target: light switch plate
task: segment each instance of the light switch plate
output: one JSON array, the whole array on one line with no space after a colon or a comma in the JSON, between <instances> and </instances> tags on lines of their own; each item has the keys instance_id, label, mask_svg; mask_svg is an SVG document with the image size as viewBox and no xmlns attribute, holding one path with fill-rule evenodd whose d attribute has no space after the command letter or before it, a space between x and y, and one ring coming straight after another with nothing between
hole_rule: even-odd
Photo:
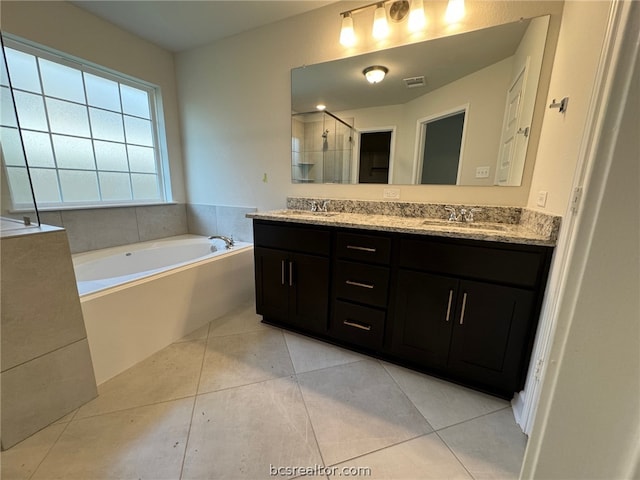
<instances>
[{"instance_id":1,"label":"light switch plate","mask_svg":"<svg viewBox=\"0 0 640 480\"><path fill-rule=\"evenodd\" d=\"M540 207L545 207L546 205L548 193L547 191L539 191L538 193L536 205Z\"/></svg>"}]
</instances>

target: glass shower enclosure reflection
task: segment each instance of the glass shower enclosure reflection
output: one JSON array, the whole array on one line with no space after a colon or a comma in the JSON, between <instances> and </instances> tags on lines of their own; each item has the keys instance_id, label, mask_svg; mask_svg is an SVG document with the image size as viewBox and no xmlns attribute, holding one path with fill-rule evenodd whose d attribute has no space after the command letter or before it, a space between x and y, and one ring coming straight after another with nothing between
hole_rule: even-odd
<instances>
[{"instance_id":1,"label":"glass shower enclosure reflection","mask_svg":"<svg viewBox=\"0 0 640 480\"><path fill-rule=\"evenodd\" d=\"M0 195L0 232L18 230L39 225L39 217L37 209L19 124L19 118L16 112L15 104L10 77L8 73L4 50L4 43L2 43L2 61L0 73Z\"/></svg>"},{"instance_id":2,"label":"glass shower enclosure reflection","mask_svg":"<svg viewBox=\"0 0 640 480\"><path fill-rule=\"evenodd\" d=\"M318 112L296 113L292 115L292 183L351 183L353 173L354 143L354 134L353 119L341 119L327 111L316 111Z\"/></svg>"}]
</instances>

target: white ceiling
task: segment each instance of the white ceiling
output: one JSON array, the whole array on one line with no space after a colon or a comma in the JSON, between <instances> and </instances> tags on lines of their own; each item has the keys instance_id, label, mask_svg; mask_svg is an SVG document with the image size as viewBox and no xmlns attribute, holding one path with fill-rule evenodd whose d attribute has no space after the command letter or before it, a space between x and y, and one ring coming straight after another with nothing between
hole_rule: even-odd
<instances>
[{"instance_id":1,"label":"white ceiling","mask_svg":"<svg viewBox=\"0 0 640 480\"><path fill-rule=\"evenodd\" d=\"M71 0L73 4L94 14L120 27L172 52L178 52L205 45L219 39L240 33L293 16L316 9L334 2L336 0L286 0L282 1L262 0L255 1L243 0L202 0L198 1L184 0L134 0L130 1L112 0Z\"/></svg>"}]
</instances>

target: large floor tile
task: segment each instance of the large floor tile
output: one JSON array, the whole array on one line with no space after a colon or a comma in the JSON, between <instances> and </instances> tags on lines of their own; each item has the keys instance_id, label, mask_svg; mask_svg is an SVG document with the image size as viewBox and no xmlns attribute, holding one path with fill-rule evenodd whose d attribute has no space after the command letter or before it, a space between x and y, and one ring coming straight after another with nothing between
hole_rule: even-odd
<instances>
[{"instance_id":1,"label":"large floor tile","mask_svg":"<svg viewBox=\"0 0 640 480\"><path fill-rule=\"evenodd\" d=\"M287 376L293 374L293 369L282 331L273 329L265 329L256 332L220 337L209 337L200 382L199 393L209 392Z\"/></svg>"},{"instance_id":2,"label":"large floor tile","mask_svg":"<svg viewBox=\"0 0 640 480\"><path fill-rule=\"evenodd\" d=\"M67 427L34 475L33 480L73 480L104 479L135 480L139 479L172 480L179 478L189 429L189 421L192 413L194 398L189 398L78 420L73 420Z\"/></svg>"},{"instance_id":3,"label":"large floor tile","mask_svg":"<svg viewBox=\"0 0 640 480\"><path fill-rule=\"evenodd\" d=\"M330 465L431 432L431 427L383 368L377 361L366 360L297 375L325 463Z\"/></svg>"},{"instance_id":4,"label":"large floor tile","mask_svg":"<svg viewBox=\"0 0 640 480\"><path fill-rule=\"evenodd\" d=\"M81 407L74 420L94 415L186 397L196 393L199 378L205 349L205 342L201 340L192 342L176 343L171 345L110 380L99 386L99 397Z\"/></svg>"},{"instance_id":5,"label":"large floor tile","mask_svg":"<svg viewBox=\"0 0 640 480\"><path fill-rule=\"evenodd\" d=\"M322 463L313 433L298 386L292 377L278 379L202 395L197 397L182 479L249 479L270 478L271 467L275 468L291 466L310 466Z\"/></svg>"},{"instance_id":6,"label":"large floor tile","mask_svg":"<svg viewBox=\"0 0 640 480\"><path fill-rule=\"evenodd\" d=\"M527 439L515 422L511 408L506 408L497 412L439 431L438 435L442 438L471 473L475 479L517 479L519 474L525 450Z\"/></svg>"},{"instance_id":7,"label":"large floor tile","mask_svg":"<svg viewBox=\"0 0 640 480\"><path fill-rule=\"evenodd\" d=\"M431 425L436 430L505 408L509 405L507 401L488 395L442 380L397 366L385 362L383 365L406 394Z\"/></svg>"},{"instance_id":8,"label":"large floor tile","mask_svg":"<svg viewBox=\"0 0 640 480\"><path fill-rule=\"evenodd\" d=\"M285 332L285 338L296 374L344 364L365 359L362 355L320 341L296 334Z\"/></svg>"},{"instance_id":9,"label":"large floor tile","mask_svg":"<svg viewBox=\"0 0 640 480\"><path fill-rule=\"evenodd\" d=\"M222 336L266 330L271 330L275 328L261 323L262 317L256 314L254 302L250 302L234 310L227 314L212 321L210 327L209 336Z\"/></svg>"},{"instance_id":10,"label":"large floor tile","mask_svg":"<svg viewBox=\"0 0 640 480\"><path fill-rule=\"evenodd\" d=\"M406 442L365 455L338 465L330 478L342 478L345 473L358 474L360 478L387 480L415 480L468 479L472 478L463 466L436 434L432 433ZM343 469L347 469L346 473Z\"/></svg>"},{"instance_id":11,"label":"large floor tile","mask_svg":"<svg viewBox=\"0 0 640 480\"><path fill-rule=\"evenodd\" d=\"M30 478L40 463L45 457L66 427L68 425L56 423L47 427L9 449L1 453L1 473L0 478L7 480L26 480Z\"/></svg>"}]
</instances>

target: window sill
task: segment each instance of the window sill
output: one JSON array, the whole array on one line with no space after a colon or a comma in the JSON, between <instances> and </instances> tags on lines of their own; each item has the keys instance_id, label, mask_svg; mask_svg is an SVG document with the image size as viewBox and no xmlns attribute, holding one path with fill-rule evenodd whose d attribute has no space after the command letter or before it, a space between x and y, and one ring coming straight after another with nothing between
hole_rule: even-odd
<instances>
[{"instance_id":1,"label":"window sill","mask_svg":"<svg viewBox=\"0 0 640 480\"><path fill-rule=\"evenodd\" d=\"M142 207L155 206L172 205L176 205L180 202L170 201L172 202L160 202L138 203L112 204L82 205L69 206L71 205L63 206L37 207L39 212L61 211L74 210L82 210L105 209L121 208ZM34 212L34 208L28 209L23 209L19 208L17 209L10 209L9 212L18 214L21 213Z\"/></svg>"}]
</instances>

